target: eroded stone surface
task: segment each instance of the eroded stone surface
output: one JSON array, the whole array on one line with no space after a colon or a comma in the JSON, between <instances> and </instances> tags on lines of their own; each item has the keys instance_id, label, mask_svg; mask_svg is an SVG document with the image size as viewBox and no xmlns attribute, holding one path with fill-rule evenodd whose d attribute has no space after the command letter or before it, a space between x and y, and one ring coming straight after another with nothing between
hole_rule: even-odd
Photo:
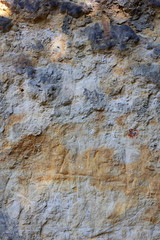
<instances>
[{"instance_id":1,"label":"eroded stone surface","mask_svg":"<svg viewBox=\"0 0 160 240\"><path fill-rule=\"evenodd\" d=\"M129 1L125 0L105 1L47 1L11 1L0 0L2 19L12 19L12 26L6 31L2 31L0 37L0 167L0 240L74 240L90 239L103 240L160 240L160 217L159 213L160 189L159 179L160 161L160 95L159 90L160 82L159 48L160 44L159 11L158 1Z\"/></svg>"},{"instance_id":2,"label":"eroded stone surface","mask_svg":"<svg viewBox=\"0 0 160 240\"><path fill-rule=\"evenodd\" d=\"M11 19L7 18L3 16L1 17L0 18L0 30L1 32L5 32L9 31L12 25L11 23Z\"/></svg>"}]
</instances>

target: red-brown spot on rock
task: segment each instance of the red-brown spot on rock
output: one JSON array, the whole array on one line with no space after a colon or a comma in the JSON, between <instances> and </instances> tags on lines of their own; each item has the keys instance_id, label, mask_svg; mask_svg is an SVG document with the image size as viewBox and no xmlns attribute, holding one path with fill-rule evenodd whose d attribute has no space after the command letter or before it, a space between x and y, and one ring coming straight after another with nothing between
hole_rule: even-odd
<instances>
[{"instance_id":1,"label":"red-brown spot on rock","mask_svg":"<svg viewBox=\"0 0 160 240\"><path fill-rule=\"evenodd\" d=\"M137 136L138 136L138 130L136 129L129 129L127 132L127 136L133 138Z\"/></svg>"}]
</instances>

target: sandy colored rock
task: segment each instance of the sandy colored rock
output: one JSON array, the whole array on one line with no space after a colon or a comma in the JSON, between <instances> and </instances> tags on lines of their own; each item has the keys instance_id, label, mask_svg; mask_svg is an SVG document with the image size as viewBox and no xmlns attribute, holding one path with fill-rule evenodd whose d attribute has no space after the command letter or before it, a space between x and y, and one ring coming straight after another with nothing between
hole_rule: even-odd
<instances>
[{"instance_id":1,"label":"sandy colored rock","mask_svg":"<svg viewBox=\"0 0 160 240\"><path fill-rule=\"evenodd\" d=\"M159 1L129 1L125 0L95 1L50 1L0 0L0 39L1 43L0 52L0 191L0 240L84 240L88 239L105 240L160 240L160 235L160 117L160 96L159 92L160 76L159 45L160 47Z\"/></svg>"}]
</instances>

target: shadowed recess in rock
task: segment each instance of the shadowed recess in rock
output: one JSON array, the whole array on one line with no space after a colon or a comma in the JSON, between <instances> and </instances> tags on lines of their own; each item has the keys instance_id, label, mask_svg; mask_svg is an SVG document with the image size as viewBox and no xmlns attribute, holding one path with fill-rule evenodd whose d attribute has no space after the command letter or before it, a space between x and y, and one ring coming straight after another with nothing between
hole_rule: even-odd
<instances>
[{"instance_id":1,"label":"shadowed recess in rock","mask_svg":"<svg viewBox=\"0 0 160 240\"><path fill-rule=\"evenodd\" d=\"M2 16L0 16L0 31L2 32L6 32L10 30L12 26L12 19Z\"/></svg>"}]
</instances>

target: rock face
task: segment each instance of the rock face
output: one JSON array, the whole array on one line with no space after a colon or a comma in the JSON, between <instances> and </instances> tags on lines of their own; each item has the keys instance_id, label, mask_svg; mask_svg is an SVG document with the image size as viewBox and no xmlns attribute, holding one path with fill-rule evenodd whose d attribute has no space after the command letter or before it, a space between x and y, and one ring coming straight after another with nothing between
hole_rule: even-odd
<instances>
[{"instance_id":1,"label":"rock face","mask_svg":"<svg viewBox=\"0 0 160 240\"><path fill-rule=\"evenodd\" d=\"M117 0L101 1L87 0L83 2L79 1L33 0L0 0L0 39L1 43L0 50L0 180L0 240L75 240L89 239L104 240L160 240L160 130L160 25L159 21L160 7L160 0L137 1Z\"/></svg>"},{"instance_id":2,"label":"rock face","mask_svg":"<svg viewBox=\"0 0 160 240\"><path fill-rule=\"evenodd\" d=\"M7 18L2 16L2 18L0 15L0 31L3 32L9 31L11 27L11 19Z\"/></svg>"}]
</instances>

